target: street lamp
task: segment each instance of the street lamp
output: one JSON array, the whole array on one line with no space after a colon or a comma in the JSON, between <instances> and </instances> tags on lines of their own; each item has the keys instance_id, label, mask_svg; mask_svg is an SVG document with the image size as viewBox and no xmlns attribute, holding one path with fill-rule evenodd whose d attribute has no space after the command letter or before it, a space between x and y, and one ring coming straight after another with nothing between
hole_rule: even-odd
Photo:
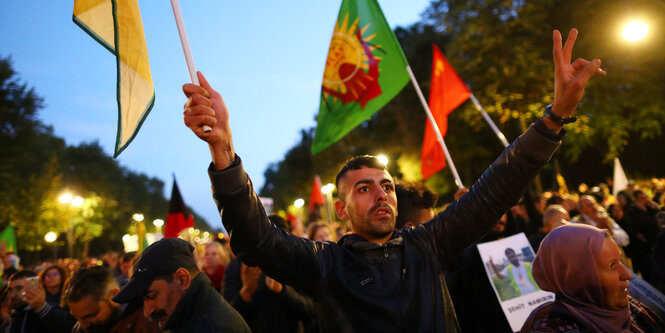
<instances>
[{"instance_id":1,"label":"street lamp","mask_svg":"<svg viewBox=\"0 0 665 333\"><path fill-rule=\"evenodd\" d=\"M84 201L84 199L83 198L79 196L76 196L72 198L70 204L75 207L80 207L83 205Z\"/></svg>"},{"instance_id":2,"label":"street lamp","mask_svg":"<svg viewBox=\"0 0 665 333\"><path fill-rule=\"evenodd\" d=\"M57 239L57 235L55 232L51 231L44 236L45 241L50 244L51 243L52 243Z\"/></svg>"},{"instance_id":3,"label":"street lamp","mask_svg":"<svg viewBox=\"0 0 665 333\"><path fill-rule=\"evenodd\" d=\"M74 196L70 193L66 193L61 194L58 199L60 203L67 205L67 204L72 206L78 208L82 206L84 202L83 198L79 196ZM74 255L74 228L71 216L68 221L67 237L68 255L72 259Z\"/></svg>"},{"instance_id":4,"label":"street lamp","mask_svg":"<svg viewBox=\"0 0 665 333\"><path fill-rule=\"evenodd\" d=\"M321 187L321 189L322 193L326 195L326 212L328 219L329 223L332 223L333 214L332 211L332 205L333 201L332 194L335 188L335 184L329 183Z\"/></svg>"},{"instance_id":5,"label":"street lamp","mask_svg":"<svg viewBox=\"0 0 665 333\"><path fill-rule=\"evenodd\" d=\"M157 233L161 233L161 228L164 224L164 221L161 219L155 219L154 221L153 219L153 224L156 228L156 231Z\"/></svg>"},{"instance_id":6,"label":"street lamp","mask_svg":"<svg viewBox=\"0 0 665 333\"><path fill-rule=\"evenodd\" d=\"M66 204L70 203L73 197L72 196L70 193L65 193L61 195L58 199L60 203Z\"/></svg>"},{"instance_id":7,"label":"street lamp","mask_svg":"<svg viewBox=\"0 0 665 333\"><path fill-rule=\"evenodd\" d=\"M388 162L389 162L388 158L384 155L378 155L377 158L381 164L384 164L382 165L387 166Z\"/></svg>"},{"instance_id":8,"label":"street lamp","mask_svg":"<svg viewBox=\"0 0 665 333\"><path fill-rule=\"evenodd\" d=\"M630 42L635 42L641 40L647 36L649 28L648 25L638 20L636 20L627 23L624 27L622 31L622 37Z\"/></svg>"},{"instance_id":9,"label":"street lamp","mask_svg":"<svg viewBox=\"0 0 665 333\"><path fill-rule=\"evenodd\" d=\"M44 239L49 245L53 246L53 256L54 262L57 262L57 248L55 244L53 244L57 239L58 235L55 232L51 231L47 233L46 233L44 237Z\"/></svg>"},{"instance_id":10,"label":"street lamp","mask_svg":"<svg viewBox=\"0 0 665 333\"><path fill-rule=\"evenodd\" d=\"M303 207L305 203L304 199L300 198L299 198L294 201L294 206L295 208L299 208Z\"/></svg>"},{"instance_id":11,"label":"street lamp","mask_svg":"<svg viewBox=\"0 0 665 333\"><path fill-rule=\"evenodd\" d=\"M140 222L144 220L144 215L140 213L137 213L133 214L132 218L137 221Z\"/></svg>"}]
</instances>

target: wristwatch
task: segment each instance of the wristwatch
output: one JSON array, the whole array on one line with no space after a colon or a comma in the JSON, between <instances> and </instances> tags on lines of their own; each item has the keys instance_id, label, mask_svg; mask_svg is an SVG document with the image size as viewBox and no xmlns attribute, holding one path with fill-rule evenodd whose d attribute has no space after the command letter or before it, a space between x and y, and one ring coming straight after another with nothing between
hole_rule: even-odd
<instances>
[{"instance_id":1,"label":"wristwatch","mask_svg":"<svg viewBox=\"0 0 665 333\"><path fill-rule=\"evenodd\" d=\"M563 125L575 122L578 118L576 116L566 117L559 117L552 113L552 103L545 108L545 110L543 116L548 118L558 124Z\"/></svg>"}]
</instances>

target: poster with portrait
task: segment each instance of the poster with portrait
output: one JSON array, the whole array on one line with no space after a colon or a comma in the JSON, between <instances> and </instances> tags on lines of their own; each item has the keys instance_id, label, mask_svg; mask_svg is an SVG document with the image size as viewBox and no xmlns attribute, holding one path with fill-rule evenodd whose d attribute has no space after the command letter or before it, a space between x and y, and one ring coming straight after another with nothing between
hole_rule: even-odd
<instances>
[{"instance_id":1,"label":"poster with portrait","mask_svg":"<svg viewBox=\"0 0 665 333\"><path fill-rule=\"evenodd\" d=\"M495 291L496 296L513 331L518 332L530 314L532 310L544 303L554 301L554 294L540 289L534 280L531 271L532 264L535 254L523 232L500 240L479 244L477 246L490 283Z\"/></svg>"}]
</instances>

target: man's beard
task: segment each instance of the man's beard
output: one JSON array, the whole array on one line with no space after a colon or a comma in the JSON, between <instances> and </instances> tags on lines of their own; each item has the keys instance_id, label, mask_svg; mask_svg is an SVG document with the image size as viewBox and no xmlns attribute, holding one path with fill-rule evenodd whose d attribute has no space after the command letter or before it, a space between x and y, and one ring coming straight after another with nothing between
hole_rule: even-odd
<instances>
[{"instance_id":1,"label":"man's beard","mask_svg":"<svg viewBox=\"0 0 665 333\"><path fill-rule=\"evenodd\" d=\"M119 318L120 312L120 308L118 307L113 309L109 318L103 323L96 324L92 324L82 331L86 333L99 333L110 332L117 323L117 319Z\"/></svg>"},{"instance_id":2,"label":"man's beard","mask_svg":"<svg viewBox=\"0 0 665 333\"><path fill-rule=\"evenodd\" d=\"M11 298L11 309L20 311L24 309L28 304L25 302L21 296L16 296Z\"/></svg>"},{"instance_id":3,"label":"man's beard","mask_svg":"<svg viewBox=\"0 0 665 333\"><path fill-rule=\"evenodd\" d=\"M369 211L367 215L367 221L372 221L373 215L378 209L382 208L386 208L390 211L390 215L388 217L391 228L387 230L378 230L374 229L370 230L366 230L366 233L376 238L381 238L385 237L389 235L394 231L395 226L395 222L396 216L393 207L385 203L378 203L372 207Z\"/></svg>"},{"instance_id":4,"label":"man's beard","mask_svg":"<svg viewBox=\"0 0 665 333\"><path fill-rule=\"evenodd\" d=\"M166 317L167 315L166 311L162 309L158 310L156 310L151 313L150 316L149 316L151 320L155 322L159 322L162 318Z\"/></svg>"}]
</instances>

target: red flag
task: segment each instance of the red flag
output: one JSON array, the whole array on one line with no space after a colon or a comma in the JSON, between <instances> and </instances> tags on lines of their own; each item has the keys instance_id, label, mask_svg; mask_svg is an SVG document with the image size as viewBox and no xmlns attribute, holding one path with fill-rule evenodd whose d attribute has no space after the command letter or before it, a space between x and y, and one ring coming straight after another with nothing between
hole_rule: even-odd
<instances>
[{"instance_id":1,"label":"red flag","mask_svg":"<svg viewBox=\"0 0 665 333\"><path fill-rule=\"evenodd\" d=\"M174 176L171 199L169 203L169 210L164 231L164 238L173 238L178 237L178 234L184 229L194 226L193 216L189 214L182 198L176 181Z\"/></svg>"},{"instance_id":2,"label":"red flag","mask_svg":"<svg viewBox=\"0 0 665 333\"><path fill-rule=\"evenodd\" d=\"M469 98L471 93L467 86L457 74L436 45L433 44L433 59L431 83L429 101L429 107L439 127L442 137L445 137L447 130L447 115ZM423 179L427 179L432 175L446 166L446 162L443 150L436 137L433 127L428 119L426 123L425 132L421 156L421 170Z\"/></svg>"},{"instance_id":3,"label":"red flag","mask_svg":"<svg viewBox=\"0 0 665 333\"><path fill-rule=\"evenodd\" d=\"M310 198L309 207L310 211L316 208L315 205L324 205L325 203L325 198L321 190L322 184L319 176L315 176L315 177Z\"/></svg>"}]
</instances>

